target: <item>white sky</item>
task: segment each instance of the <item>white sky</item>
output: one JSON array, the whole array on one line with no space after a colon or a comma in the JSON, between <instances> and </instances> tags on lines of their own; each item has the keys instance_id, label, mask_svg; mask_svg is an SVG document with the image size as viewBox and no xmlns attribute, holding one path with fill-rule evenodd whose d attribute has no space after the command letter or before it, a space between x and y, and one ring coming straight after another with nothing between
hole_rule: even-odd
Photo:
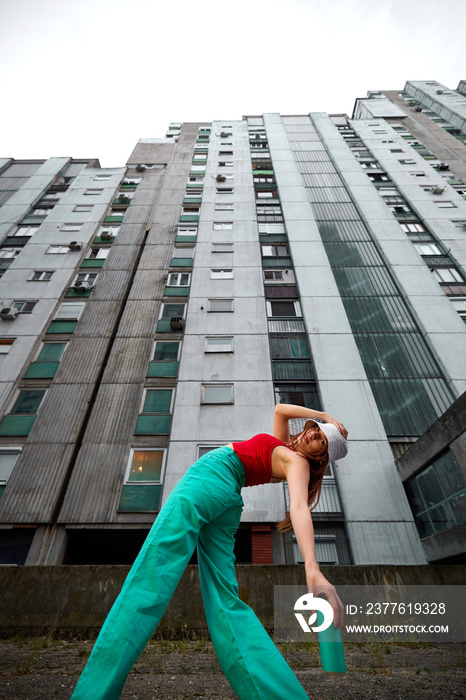
<instances>
[{"instance_id":1,"label":"white sky","mask_svg":"<svg viewBox=\"0 0 466 700\"><path fill-rule=\"evenodd\" d=\"M0 50L1 120L0 157L47 158L52 156L97 157L104 168L124 165L139 137L163 137L170 121L210 121L214 119L241 119L243 114L328 112L352 114L355 97L364 97L369 89L402 89L407 80L437 80L453 90L466 75L466 0L237 0L226 2L215 0L35 0L0 0L2 27Z\"/></svg>"}]
</instances>

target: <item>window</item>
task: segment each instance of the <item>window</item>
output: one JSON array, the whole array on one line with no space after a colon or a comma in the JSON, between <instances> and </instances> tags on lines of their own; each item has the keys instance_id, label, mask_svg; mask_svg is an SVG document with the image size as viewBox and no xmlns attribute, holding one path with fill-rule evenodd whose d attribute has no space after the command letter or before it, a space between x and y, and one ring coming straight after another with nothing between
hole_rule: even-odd
<instances>
[{"instance_id":1,"label":"window","mask_svg":"<svg viewBox=\"0 0 466 700\"><path fill-rule=\"evenodd\" d=\"M118 235L120 228L120 226L105 225L107 226L101 226L97 234L99 236L104 240L110 240Z\"/></svg>"},{"instance_id":2,"label":"window","mask_svg":"<svg viewBox=\"0 0 466 700\"><path fill-rule=\"evenodd\" d=\"M258 225L259 233L267 234L285 233L285 228L283 223L259 223Z\"/></svg>"},{"instance_id":3,"label":"window","mask_svg":"<svg viewBox=\"0 0 466 700\"><path fill-rule=\"evenodd\" d=\"M206 337L205 353L213 353L224 352L229 353L233 352L233 337L222 337Z\"/></svg>"},{"instance_id":4,"label":"window","mask_svg":"<svg viewBox=\"0 0 466 700\"><path fill-rule=\"evenodd\" d=\"M231 211L235 208L233 203L215 203L215 211Z\"/></svg>"},{"instance_id":5,"label":"window","mask_svg":"<svg viewBox=\"0 0 466 700\"><path fill-rule=\"evenodd\" d=\"M17 256L21 251L21 248L8 248L4 247L6 248L0 248L0 258L8 259L9 258L13 258Z\"/></svg>"},{"instance_id":6,"label":"window","mask_svg":"<svg viewBox=\"0 0 466 700\"><path fill-rule=\"evenodd\" d=\"M212 243L212 253L233 253L233 243L222 243L218 242L220 243Z\"/></svg>"},{"instance_id":7,"label":"window","mask_svg":"<svg viewBox=\"0 0 466 700\"><path fill-rule=\"evenodd\" d=\"M81 223L66 223L61 227L61 231L74 232L78 232L81 228L83 224Z\"/></svg>"},{"instance_id":8,"label":"window","mask_svg":"<svg viewBox=\"0 0 466 700\"><path fill-rule=\"evenodd\" d=\"M30 281L49 281L53 275L55 271L34 271L33 275L30 279Z\"/></svg>"},{"instance_id":9,"label":"window","mask_svg":"<svg viewBox=\"0 0 466 700\"><path fill-rule=\"evenodd\" d=\"M410 223L401 223L400 225L404 232L408 233L425 232L426 230L423 225L419 222L412 222Z\"/></svg>"},{"instance_id":10,"label":"window","mask_svg":"<svg viewBox=\"0 0 466 700\"><path fill-rule=\"evenodd\" d=\"M85 306L85 302L63 302L60 306L54 318L64 320L77 320L80 316Z\"/></svg>"},{"instance_id":11,"label":"window","mask_svg":"<svg viewBox=\"0 0 466 700\"><path fill-rule=\"evenodd\" d=\"M90 196L94 195L96 196L100 195L103 191L103 189L92 188L88 188L84 193L84 195Z\"/></svg>"},{"instance_id":12,"label":"window","mask_svg":"<svg viewBox=\"0 0 466 700\"><path fill-rule=\"evenodd\" d=\"M218 384L216 385L202 385L202 398L201 403L206 404L233 404L233 384Z\"/></svg>"},{"instance_id":13,"label":"window","mask_svg":"<svg viewBox=\"0 0 466 700\"><path fill-rule=\"evenodd\" d=\"M296 359L309 358L309 350L306 338L304 336L282 337L276 337L272 336L270 339L270 346L272 358L277 359Z\"/></svg>"},{"instance_id":14,"label":"window","mask_svg":"<svg viewBox=\"0 0 466 700\"><path fill-rule=\"evenodd\" d=\"M77 205L74 209L75 212L89 212L93 209L93 205Z\"/></svg>"},{"instance_id":15,"label":"window","mask_svg":"<svg viewBox=\"0 0 466 700\"><path fill-rule=\"evenodd\" d=\"M218 164L219 167L233 167L233 161L219 161Z\"/></svg>"},{"instance_id":16,"label":"window","mask_svg":"<svg viewBox=\"0 0 466 700\"><path fill-rule=\"evenodd\" d=\"M167 414L171 412L173 391L172 389L146 389L143 401L143 405L141 413L142 415Z\"/></svg>"},{"instance_id":17,"label":"window","mask_svg":"<svg viewBox=\"0 0 466 700\"><path fill-rule=\"evenodd\" d=\"M279 301L267 301L267 313L269 318L284 317L301 317L302 315L299 301L289 301L281 300Z\"/></svg>"},{"instance_id":18,"label":"window","mask_svg":"<svg viewBox=\"0 0 466 700\"><path fill-rule=\"evenodd\" d=\"M10 412L10 415L29 415L37 413L40 404L46 392L45 390L24 390L20 391L18 396Z\"/></svg>"},{"instance_id":19,"label":"window","mask_svg":"<svg viewBox=\"0 0 466 700\"><path fill-rule=\"evenodd\" d=\"M19 313L23 314L27 314L31 313L35 306L38 301L22 301L18 300L13 302L12 307L18 309Z\"/></svg>"},{"instance_id":20,"label":"window","mask_svg":"<svg viewBox=\"0 0 466 700\"><path fill-rule=\"evenodd\" d=\"M102 181L109 180L111 176L110 174L101 174L94 176L93 180L98 180Z\"/></svg>"},{"instance_id":21,"label":"window","mask_svg":"<svg viewBox=\"0 0 466 700\"><path fill-rule=\"evenodd\" d=\"M234 276L234 272L232 268L227 268L225 269L211 269L210 274L210 278L213 279L232 279Z\"/></svg>"},{"instance_id":22,"label":"window","mask_svg":"<svg viewBox=\"0 0 466 700\"><path fill-rule=\"evenodd\" d=\"M19 226L16 231L12 234L14 238L15 237L32 237L37 231L39 227L39 225L33 225L29 226Z\"/></svg>"},{"instance_id":23,"label":"window","mask_svg":"<svg viewBox=\"0 0 466 700\"><path fill-rule=\"evenodd\" d=\"M156 341L155 348L153 358L154 361L167 362L177 361L178 359L181 343L176 341L175 342L167 341Z\"/></svg>"},{"instance_id":24,"label":"window","mask_svg":"<svg viewBox=\"0 0 466 700\"><path fill-rule=\"evenodd\" d=\"M377 161L373 160L367 160L365 161L361 161L360 164L363 169L375 168L379 168L380 167Z\"/></svg>"},{"instance_id":25,"label":"window","mask_svg":"<svg viewBox=\"0 0 466 700\"><path fill-rule=\"evenodd\" d=\"M413 244L420 255L425 256L437 255L441 255L442 251L438 245L434 243L428 243L418 242Z\"/></svg>"},{"instance_id":26,"label":"window","mask_svg":"<svg viewBox=\"0 0 466 700\"><path fill-rule=\"evenodd\" d=\"M458 271L453 267L432 267L431 270L437 280L441 283L463 282L464 281L462 277Z\"/></svg>"},{"instance_id":27,"label":"window","mask_svg":"<svg viewBox=\"0 0 466 700\"><path fill-rule=\"evenodd\" d=\"M463 298L453 298L452 297L451 302L456 310L466 324L466 297L461 297ZM2 342L1 340L0 343ZM1 345L0 348L1 350Z\"/></svg>"},{"instance_id":28,"label":"window","mask_svg":"<svg viewBox=\"0 0 466 700\"><path fill-rule=\"evenodd\" d=\"M46 252L48 254L64 254L68 252L70 250L68 246L58 246L50 245Z\"/></svg>"},{"instance_id":29,"label":"window","mask_svg":"<svg viewBox=\"0 0 466 700\"><path fill-rule=\"evenodd\" d=\"M436 204L438 208L456 208L456 204L455 204L451 201L435 201L434 203Z\"/></svg>"},{"instance_id":30,"label":"window","mask_svg":"<svg viewBox=\"0 0 466 700\"><path fill-rule=\"evenodd\" d=\"M17 460L21 452L21 448L0 448L0 487L6 485L14 467Z\"/></svg>"},{"instance_id":31,"label":"window","mask_svg":"<svg viewBox=\"0 0 466 700\"><path fill-rule=\"evenodd\" d=\"M282 283L291 284L295 282L294 271L290 268L291 269L285 268L287 269L282 269L264 270L263 273L265 283L271 284L272 283Z\"/></svg>"},{"instance_id":32,"label":"window","mask_svg":"<svg viewBox=\"0 0 466 700\"><path fill-rule=\"evenodd\" d=\"M312 384L284 384L284 385L275 385L275 397L276 403L287 403L312 408L319 407L320 403L315 386Z\"/></svg>"},{"instance_id":33,"label":"window","mask_svg":"<svg viewBox=\"0 0 466 700\"><path fill-rule=\"evenodd\" d=\"M141 179L142 178L126 178L123 180L123 184L132 185L137 185L140 183Z\"/></svg>"},{"instance_id":34,"label":"window","mask_svg":"<svg viewBox=\"0 0 466 700\"><path fill-rule=\"evenodd\" d=\"M426 173L422 172L411 172L408 174L412 177L426 177Z\"/></svg>"},{"instance_id":35,"label":"window","mask_svg":"<svg viewBox=\"0 0 466 700\"><path fill-rule=\"evenodd\" d=\"M233 222L213 222L213 229L216 230L232 230L233 228Z\"/></svg>"},{"instance_id":36,"label":"window","mask_svg":"<svg viewBox=\"0 0 466 700\"><path fill-rule=\"evenodd\" d=\"M176 286L185 287L189 286L191 274L189 273L170 273L168 277L168 283L167 281L168 286Z\"/></svg>"},{"instance_id":37,"label":"window","mask_svg":"<svg viewBox=\"0 0 466 700\"><path fill-rule=\"evenodd\" d=\"M216 188L216 191L218 195L232 194L234 190L234 188L218 188L220 187Z\"/></svg>"},{"instance_id":38,"label":"window","mask_svg":"<svg viewBox=\"0 0 466 700\"><path fill-rule=\"evenodd\" d=\"M91 248L89 252L86 257L86 259L105 259L110 251L110 248Z\"/></svg>"},{"instance_id":39,"label":"window","mask_svg":"<svg viewBox=\"0 0 466 700\"><path fill-rule=\"evenodd\" d=\"M407 165L411 165L416 164L416 161L412 159L403 159L398 161L400 164Z\"/></svg>"},{"instance_id":40,"label":"window","mask_svg":"<svg viewBox=\"0 0 466 700\"><path fill-rule=\"evenodd\" d=\"M289 250L287 245L279 245L281 244L273 245L266 245L262 244L261 246L262 256L267 257L284 257L289 256Z\"/></svg>"},{"instance_id":41,"label":"window","mask_svg":"<svg viewBox=\"0 0 466 700\"><path fill-rule=\"evenodd\" d=\"M161 483L162 479L162 474L164 463L165 451L160 449L150 449L138 450L134 449L131 453L125 483Z\"/></svg>"},{"instance_id":42,"label":"window","mask_svg":"<svg viewBox=\"0 0 466 700\"><path fill-rule=\"evenodd\" d=\"M168 304L162 304L162 310L161 319L184 318L186 304L182 303L178 304Z\"/></svg>"},{"instance_id":43,"label":"window","mask_svg":"<svg viewBox=\"0 0 466 700\"><path fill-rule=\"evenodd\" d=\"M9 351L14 341L14 339L10 338L0 338L0 357L6 355Z\"/></svg>"},{"instance_id":44,"label":"window","mask_svg":"<svg viewBox=\"0 0 466 700\"><path fill-rule=\"evenodd\" d=\"M73 285L77 283L77 282L81 282L81 283L85 282L89 284L89 286L93 286L95 284L98 277L98 273L78 273L74 279L73 284Z\"/></svg>"},{"instance_id":45,"label":"window","mask_svg":"<svg viewBox=\"0 0 466 700\"><path fill-rule=\"evenodd\" d=\"M233 312L233 299L208 299L208 311L214 313L220 313L224 312L229 313Z\"/></svg>"}]
</instances>

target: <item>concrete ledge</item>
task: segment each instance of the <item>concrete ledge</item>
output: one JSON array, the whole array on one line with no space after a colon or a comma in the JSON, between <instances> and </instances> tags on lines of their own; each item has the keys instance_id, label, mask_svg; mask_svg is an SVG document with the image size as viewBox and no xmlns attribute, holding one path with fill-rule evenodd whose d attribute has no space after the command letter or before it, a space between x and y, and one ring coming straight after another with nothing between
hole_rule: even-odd
<instances>
[{"instance_id":1,"label":"concrete ledge","mask_svg":"<svg viewBox=\"0 0 466 700\"><path fill-rule=\"evenodd\" d=\"M129 571L129 566L104 566L12 567L0 567L0 586L2 593L0 604L0 638L9 638L18 634L25 637L52 634L59 636L92 637L98 632ZM466 583L466 565L437 566L349 566L321 567L322 572L335 585L391 584L396 585L458 585ZM304 571L302 566L273 565L269 566L238 565L236 569L241 599L252 607L266 628L273 629L273 585L304 585ZM200 590L197 566L188 566L159 626L157 634L167 638L188 635L195 637L205 635L207 631Z\"/></svg>"}]
</instances>

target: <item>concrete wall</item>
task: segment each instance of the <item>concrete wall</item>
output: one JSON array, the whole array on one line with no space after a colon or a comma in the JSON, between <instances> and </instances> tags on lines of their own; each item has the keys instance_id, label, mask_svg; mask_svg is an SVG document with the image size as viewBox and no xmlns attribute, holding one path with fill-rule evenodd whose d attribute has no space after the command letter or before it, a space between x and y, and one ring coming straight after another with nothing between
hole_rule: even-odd
<instances>
[{"instance_id":1,"label":"concrete wall","mask_svg":"<svg viewBox=\"0 0 466 700\"><path fill-rule=\"evenodd\" d=\"M129 571L128 566L72 566L48 567L0 567L0 587L3 592L0 602L0 637L6 638L17 635L36 636L49 632L71 636L92 636L98 632ZM466 585L466 566L339 566L335 567L322 567L322 572L335 585ZM273 629L274 585L304 585L304 571L302 566L260 566L238 565L236 569L240 598L252 607L266 628ZM197 566L188 566L158 628L158 633L164 636L178 636L186 633L186 629L195 634L205 634L207 630L200 589Z\"/></svg>"}]
</instances>

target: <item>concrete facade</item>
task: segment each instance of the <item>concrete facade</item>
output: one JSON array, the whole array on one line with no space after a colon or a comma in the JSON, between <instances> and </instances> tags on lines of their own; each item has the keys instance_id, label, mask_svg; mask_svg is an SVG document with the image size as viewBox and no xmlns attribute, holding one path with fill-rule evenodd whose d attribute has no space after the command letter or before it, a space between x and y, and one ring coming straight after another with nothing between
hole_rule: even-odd
<instances>
[{"instance_id":1,"label":"concrete facade","mask_svg":"<svg viewBox=\"0 0 466 700\"><path fill-rule=\"evenodd\" d=\"M372 93L357 102L354 115L249 116L240 120L171 124L165 138L141 138L124 168L100 169L96 160L50 159L46 162L0 161L0 192L6 192L0 212L1 307L19 309L0 322L0 477L0 548L5 564L127 564L134 558L161 505L190 464L209 449L270 430L276 401L299 403L328 411L349 427L351 448L347 458L329 468L314 516L318 560L323 564L418 565L442 559L438 542L448 542L446 558L463 557L461 511L465 488L459 477L445 479L442 498L434 509L414 497L414 486L402 470L405 451L466 391L466 260L465 229L466 145L424 112L434 108L426 95L461 115L461 96L431 94L424 84L408 83L404 93ZM238 562L292 564L301 560L291 534L280 536L274 525L285 516L289 497L285 485L273 484L243 490L245 506L237 543ZM448 460L419 470L442 480L441 468L455 475L459 465ZM423 104L422 111L413 111L410 99ZM462 134L458 119L450 117L451 126ZM457 449L451 440L440 454ZM445 153L452 155L445 171Z\"/></svg>"}]
</instances>

